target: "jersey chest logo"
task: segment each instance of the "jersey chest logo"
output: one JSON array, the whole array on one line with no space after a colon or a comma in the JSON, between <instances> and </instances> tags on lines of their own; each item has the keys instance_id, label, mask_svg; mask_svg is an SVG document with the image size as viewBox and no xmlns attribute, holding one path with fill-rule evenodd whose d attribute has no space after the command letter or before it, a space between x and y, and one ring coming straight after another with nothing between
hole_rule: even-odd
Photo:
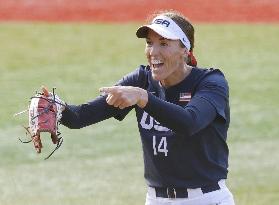
<instances>
[{"instance_id":1,"label":"jersey chest logo","mask_svg":"<svg viewBox=\"0 0 279 205\"><path fill-rule=\"evenodd\" d=\"M160 125L160 123L158 122L152 117L147 113L144 111L141 119L140 124L143 129L150 130L153 128L158 131L167 132L165 131L170 131L170 129Z\"/></svg>"}]
</instances>

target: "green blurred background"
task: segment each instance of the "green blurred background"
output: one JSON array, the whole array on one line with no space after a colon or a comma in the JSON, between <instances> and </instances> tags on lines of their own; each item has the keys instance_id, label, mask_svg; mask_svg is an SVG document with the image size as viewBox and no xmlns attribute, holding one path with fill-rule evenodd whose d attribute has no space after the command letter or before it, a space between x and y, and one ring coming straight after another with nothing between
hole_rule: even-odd
<instances>
[{"instance_id":1,"label":"green blurred background","mask_svg":"<svg viewBox=\"0 0 279 205\"><path fill-rule=\"evenodd\" d=\"M54 148L47 134L43 135L44 148L42 154L37 155L31 144L20 144L18 137L25 139L25 133L21 125L27 125L27 113L13 118L13 114L27 108L29 99L42 84L50 88L57 87L57 92L62 99L73 104L83 103L97 96L99 87L112 85L124 75L146 62L144 54L144 40L135 38L135 31L139 24L134 23L124 24L83 24L67 23L63 24L37 23L0 23L0 148L0 205L51 205L79 205L83 204L110 205L143 205L145 200L146 187L143 175L143 163L140 139L138 135L134 111L130 113L122 123L112 119L78 130L69 130L61 125L61 130L64 142L61 148L47 161L42 160ZM279 204L279 150L278 106L279 96L278 47L279 24L196 24L196 32L195 53L200 67L212 67L219 68L225 73L230 85L231 125L229 131L230 163L228 185L235 197L236 204L242 205Z\"/></svg>"}]
</instances>

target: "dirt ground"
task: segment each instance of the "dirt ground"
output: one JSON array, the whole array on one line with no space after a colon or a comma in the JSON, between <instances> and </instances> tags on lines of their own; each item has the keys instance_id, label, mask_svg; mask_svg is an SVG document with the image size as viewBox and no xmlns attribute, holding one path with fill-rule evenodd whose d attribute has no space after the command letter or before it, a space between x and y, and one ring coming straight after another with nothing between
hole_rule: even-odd
<instances>
[{"instance_id":1,"label":"dirt ground","mask_svg":"<svg viewBox=\"0 0 279 205\"><path fill-rule=\"evenodd\" d=\"M173 9L177 10L181 12L194 22L279 22L279 0L192 0L108 0L25 0L0 0L0 21L62 21L77 21L117 22L140 21L145 20L146 16L156 10Z\"/></svg>"}]
</instances>

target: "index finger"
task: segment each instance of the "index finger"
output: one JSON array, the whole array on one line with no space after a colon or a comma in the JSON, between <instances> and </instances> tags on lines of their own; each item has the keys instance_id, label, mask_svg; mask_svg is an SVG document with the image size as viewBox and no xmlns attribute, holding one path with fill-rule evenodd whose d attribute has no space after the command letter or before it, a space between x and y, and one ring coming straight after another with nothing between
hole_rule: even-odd
<instances>
[{"instance_id":1,"label":"index finger","mask_svg":"<svg viewBox=\"0 0 279 205\"><path fill-rule=\"evenodd\" d=\"M102 87L98 90L101 92L107 94L113 93L116 89L117 86L114 86L110 87Z\"/></svg>"}]
</instances>

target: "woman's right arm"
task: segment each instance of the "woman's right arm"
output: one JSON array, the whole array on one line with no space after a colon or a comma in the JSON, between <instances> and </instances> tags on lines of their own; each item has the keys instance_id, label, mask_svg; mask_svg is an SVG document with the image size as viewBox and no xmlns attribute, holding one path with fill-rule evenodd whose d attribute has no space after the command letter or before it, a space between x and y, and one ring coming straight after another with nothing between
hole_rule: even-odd
<instances>
[{"instance_id":1,"label":"woman's right arm","mask_svg":"<svg viewBox=\"0 0 279 205\"><path fill-rule=\"evenodd\" d=\"M79 129L86 126L102 121L111 117L116 117L116 119L119 112L119 109L116 108L107 104L106 101L106 96L100 96L89 102L79 105L67 105L65 109L62 113L61 124L62 124L69 128L74 129Z\"/></svg>"}]
</instances>

